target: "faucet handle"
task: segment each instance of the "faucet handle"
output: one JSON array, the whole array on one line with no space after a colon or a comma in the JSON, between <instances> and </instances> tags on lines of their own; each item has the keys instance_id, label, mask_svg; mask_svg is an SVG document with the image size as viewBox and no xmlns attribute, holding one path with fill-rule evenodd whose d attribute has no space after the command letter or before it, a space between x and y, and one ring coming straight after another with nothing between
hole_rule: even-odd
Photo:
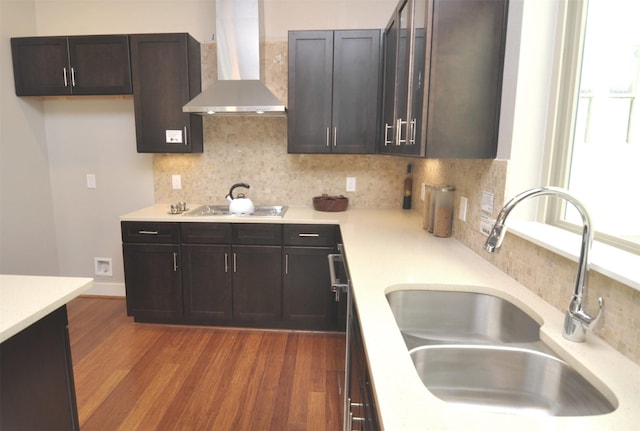
<instances>
[{"instance_id":1,"label":"faucet handle","mask_svg":"<svg viewBox=\"0 0 640 431\"><path fill-rule=\"evenodd\" d=\"M599 306L597 314L593 317L580 308L574 311L570 306L565 315L564 330L563 334L566 339L576 342L582 342L585 340L586 330L591 330L595 325L601 316L604 304L603 298L599 296L598 301Z\"/></svg>"},{"instance_id":2,"label":"faucet handle","mask_svg":"<svg viewBox=\"0 0 640 431\"><path fill-rule=\"evenodd\" d=\"M604 304L604 301L602 297L598 297L598 305L599 305L597 313L594 318L582 310L580 310L579 315L580 320L582 321L586 329L591 330L595 325L601 316Z\"/></svg>"}]
</instances>

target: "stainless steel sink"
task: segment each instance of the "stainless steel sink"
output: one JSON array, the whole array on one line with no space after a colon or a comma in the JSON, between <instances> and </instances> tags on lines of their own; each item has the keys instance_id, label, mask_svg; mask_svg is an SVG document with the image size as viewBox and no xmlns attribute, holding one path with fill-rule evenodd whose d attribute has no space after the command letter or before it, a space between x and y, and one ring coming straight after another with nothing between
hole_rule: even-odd
<instances>
[{"instance_id":1,"label":"stainless steel sink","mask_svg":"<svg viewBox=\"0 0 640 431\"><path fill-rule=\"evenodd\" d=\"M439 290L400 290L387 293L387 300L404 339L418 375L428 390L443 401L495 411L528 414L534 413L555 416L583 416L605 414L615 410L618 401L610 401L586 379L557 355L539 337L540 325L526 313L510 302L495 296L480 293Z\"/></svg>"},{"instance_id":2,"label":"stainless steel sink","mask_svg":"<svg viewBox=\"0 0 640 431\"><path fill-rule=\"evenodd\" d=\"M495 296L479 293L429 290L400 290L387 293L387 299L399 328L409 349L419 346L446 343L539 343L539 324L527 314L511 303Z\"/></svg>"},{"instance_id":3,"label":"stainless steel sink","mask_svg":"<svg viewBox=\"0 0 640 431\"><path fill-rule=\"evenodd\" d=\"M272 217L279 218L283 217L288 207L286 206L256 206L254 212L249 215L241 214L243 215L236 215L229 212L229 205L203 205L185 213L184 216L226 216L249 217Z\"/></svg>"},{"instance_id":4,"label":"stainless steel sink","mask_svg":"<svg viewBox=\"0 0 640 431\"><path fill-rule=\"evenodd\" d=\"M601 394L596 388L565 362L554 356L532 350L502 346L460 345L434 345L416 348L410 352L415 367L425 386L437 397L444 401L493 411L558 416L587 416L604 414L614 411L616 406Z\"/></svg>"}]
</instances>

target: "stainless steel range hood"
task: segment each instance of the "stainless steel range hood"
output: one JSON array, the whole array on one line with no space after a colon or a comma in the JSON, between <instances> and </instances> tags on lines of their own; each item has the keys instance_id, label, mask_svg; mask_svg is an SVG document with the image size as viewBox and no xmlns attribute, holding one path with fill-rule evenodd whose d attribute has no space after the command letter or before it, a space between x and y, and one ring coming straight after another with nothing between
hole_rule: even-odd
<instances>
[{"instance_id":1,"label":"stainless steel range hood","mask_svg":"<svg viewBox=\"0 0 640 431\"><path fill-rule=\"evenodd\" d=\"M259 11L258 0L216 0L216 28L218 80L182 107L184 112L204 114L231 115L286 115L286 107L260 80L259 38Z\"/></svg>"}]
</instances>

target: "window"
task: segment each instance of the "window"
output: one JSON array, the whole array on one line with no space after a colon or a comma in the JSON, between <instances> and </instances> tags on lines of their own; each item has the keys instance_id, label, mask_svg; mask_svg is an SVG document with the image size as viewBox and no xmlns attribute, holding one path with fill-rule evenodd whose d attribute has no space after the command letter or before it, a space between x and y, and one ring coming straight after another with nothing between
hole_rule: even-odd
<instances>
[{"instance_id":1,"label":"window","mask_svg":"<svg viewBox=\"0 0 640 431\"><path fill-rule=\"evenodd\" d=\"M563 44L563 61L560 79L558 120L554 134L555 151L552 162L551 183L567 188L584 202L592 215L597 239L640 255L640 5L639 0L590 0L582 2L567 0L566 35ZM573 230L581 229L580 217L572 206L558 202L549 204L548 222Z\"/></svg>"}]
</instances>

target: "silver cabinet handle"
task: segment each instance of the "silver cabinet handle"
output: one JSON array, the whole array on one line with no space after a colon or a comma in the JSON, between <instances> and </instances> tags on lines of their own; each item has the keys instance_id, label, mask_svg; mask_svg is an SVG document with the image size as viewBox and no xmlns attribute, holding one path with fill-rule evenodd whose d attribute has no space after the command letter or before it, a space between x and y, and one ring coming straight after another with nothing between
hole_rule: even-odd
<instances>
[{"instance_id":1,"label":"silver cabinet handle","mask_svg":"<svg viewBox=\"0 0 640 431\"><path fill-rule=\"evenodd\" d=\"M185 125L183 129L184 131L184 145L187 146L188 144L187 125L186 127Z\"/></svg>"},{"instance_id":2,"label":"silver cabinet handle","mask_svg":"<svg viewBox=\"0 0 640 431\"><path fill-rule=\"evenodd\" d=\"M237 255L234 251L233 256L233 272L236 273L237 271Z\"/></svg>"},{"instance_id":3,"label":"silver cabinet handle","mask_svg":"<svg viewBox=\"0 0 640 431\"><path fill-rule=\"evenodd\" d=\"M415 118L409 122L409 145L415 145L416 143L416 120Z\"/></svg>"},{"instance_id":4,"label":"silver cabinet handle","mask_svg":"<svg viewBox=\"0 0 640 431\"><path fill-rule=\"evenodd\" d=\"M138 234L145 235L158 235L159 232L158 231L140 230L139 229Z\"/></svg>"},{"instance_id":5,"label":"silver cabinet handle","mask_svg":"<svg viewBox=\"0 0 640 431\"><path fill-rule=\"evenodd\" d=\"M389 133L388 133L390 129L393 132L393 125L389 125L388 123L385 123L384 140L384 144L385 146L394 144L393 143L393 133L392 134L392 138L390 139L388 139Z\"/></svg>"},{"instance_id":6,"label":"silver cabinet handle","mask_svg":"<svg viewBox=\"0 0 640 431\"><path fill-rule=\"evenodd\" d=\"M67 72L67 68L65 67L63 67L63 71L64 85L66 87L68 87L68 81Z\"/></svg>"},{"instance_id":7,"label":"silver cabinet handle","mask_svg":"<svg viewBox=\"0 0 640 431\"><path fill-rule=\"evenodd\" d=\"M320 237L320 234L318 233L299 233L298 236L301 237Z\"/></svg>"},{"instance_id":8,"label":"silver cabinet handle","mask_svg":"<svg viewBox=\"0 0 640 431\"><path fill-rule=\"evenodd\" d=\"M224 263L225 273L228 273L229 269L228 260L228 253L225 252L224 257Z\"/></svg>"},{"instance_id":9,"label":"silver cabinet handle","mask_svg":"<svg viewBox=\"0 0 640 431\"><path fill-rule=\"evenodd\" d=\"M288 275L289 271L289 255L287 254L285 254L285 275Z\"/></svg>"},{"instance_id":10,"label":"silver cabinet handle","mask_svg":"<svg viewBox=\"0 0 640 431\"><path fill-rule=\"evenodd\" d=\"M178 268L177 261L177 254L175 251L173 254L173 268L174 272L177 272Z\"/></svg>"},{"instance_id":11,"label":"silver cabinet handle","mask_svg":"<svg viewBox=\"0 0 640 431\"><path fill-rule=\"evenodd\" d=\"M330 129L328 126L326 129L326 146L330 147Z\"/></svg>"},{"instance_id":12,"label":"silver cabinet handle","mask_svg":"<svg viewBox=\"0 0 640 431\"><path fill-rule=\"evenodd\" d=\"M333 130L333 145L334 147L337 146L337 127L334 127Z\"/></svg>"},{"instance_id":13,"label":"silver cabinet handle","mask_svg":"<svg viewBox=\"0 0 640 431\"><path fill-rule=\"evenodd\" d=\"M339 292L348 292L349 283L341 283L339 279L337 278L335 268L335 262L337 261L344 262L342 254L329 254L328 257L329 266L331 282L330 290L336 294L336 301L339 301Z\"/></svg>"},{"instance_id":14,"label":"silver cabinet handle","mask_svg":"<svg viewBox=\"0 0 640 431\"><path fill-rule=\"evenodd\" d=\"M74 87L76 86L75 71L75 70L72 66L71 68L71 78L72 86Z\"/></svg>"},{"instance_id":15,"label":"silver cabinet handle","mask_svg":"<svg viewBox=\"0 0 640 431\"><path fill-rule=\"evenodd\" d=\"M396 133L396 144L397 146L408 143L406 139L402 139L402 127L403 123L406 127L408 121L403 121L400 117L398 120L397 118Z\"/></svg>"}]
</instances>

